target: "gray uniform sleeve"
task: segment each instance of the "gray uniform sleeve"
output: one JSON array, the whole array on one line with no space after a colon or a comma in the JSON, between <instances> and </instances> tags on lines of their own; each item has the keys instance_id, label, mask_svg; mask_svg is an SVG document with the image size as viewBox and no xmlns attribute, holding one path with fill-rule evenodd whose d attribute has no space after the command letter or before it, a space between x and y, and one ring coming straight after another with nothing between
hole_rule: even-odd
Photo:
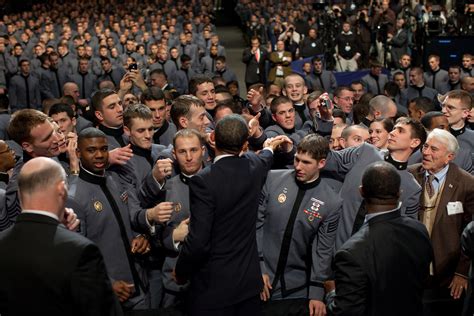
<instances>
[{"instance_id":1,"label":"gray uniform sleeve","mask_svg":"<svg viewBox=\"0 0 474 316\"><path fill-rule=\"evenodd\" d=\"M340 216L342 209L342 204L338 204L336 209L332 210L329 215L321 224L318 229L318 232L312 245L312 266L309 291L309 299L311 299L323 301L324 293L324 289L323 285L325 281L329 280L331 275L331 266L334 250L336 233Z\"/></svg>"}]
</instances>

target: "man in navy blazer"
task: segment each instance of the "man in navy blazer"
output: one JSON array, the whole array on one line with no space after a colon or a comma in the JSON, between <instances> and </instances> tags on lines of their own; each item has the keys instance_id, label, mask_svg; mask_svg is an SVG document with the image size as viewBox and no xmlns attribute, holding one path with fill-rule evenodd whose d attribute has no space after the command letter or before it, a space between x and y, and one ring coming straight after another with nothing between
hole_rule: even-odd
<instances>
[{"instance_id":1,"label":"man in navy blazer","mask_svg":"<svg viewBox=\"0 0 474 316\"><path fill-rule=\"evenodd\" d=\"M60 222L64 216L65 204L67 196L66 174L59 164L50 158L38 157L26 162L19 175L18 182L22 212L17 218L15 225L0 234L0 307L0 315L31 315L35 314L46 315L115 315L122 313L111 287L102 256L97 246L89 240L61 225ZM68 224L70 229L78 226L79 222L76 218Z\"/></svg>"},{"instance_id":2,"label":"man in navy blazer","mask_svg":"<svg viewBox=\"0 0 474 316\"><path fill-rule=\"evenodd\" d=\"M375 162L367 167L362 178L361 193L364 199L367 212L363 225L337 252L334 259L335 275L335 298L330 292L328 302L328 314L340 316L345 315L382 315L386 316L407 315L423 315L422 297L423 293L423 284L428 276L430 263L433 257L433 252L428 232L423 223L400 214L399 196L401 179L395 167L386 162Z\"/></svg>"},{"instance_id":3,"label":"man in navy blazer","mask_svg":"<svg viewBox=\"0 0 474 316\"><path fill-rule=\"evenodd\" d=\"M284 143L291 143L287 137L281 136L266 141L265 147L258 156L253 153L240 154L245 150L249 133L247 123L238 115L229 115L219 121L211 138L216 143L216 156L214 163L191 178L189 182L191 216L189 233L182 246L175 270L175 275L178 283L188 279L191 281L187 305L190 315L260 315L260 303L259 294L263 286L256 241L256 224L259 195L273 160L272 151Z\"/></svg>"}]
</instances>

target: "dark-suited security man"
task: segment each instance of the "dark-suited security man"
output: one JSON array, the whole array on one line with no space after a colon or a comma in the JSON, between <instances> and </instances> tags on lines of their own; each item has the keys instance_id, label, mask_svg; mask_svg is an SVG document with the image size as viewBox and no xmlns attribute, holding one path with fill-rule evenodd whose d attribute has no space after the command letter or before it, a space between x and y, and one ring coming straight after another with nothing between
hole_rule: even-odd
<instances>
[{"instance_id":1,"label":"dark-suited security man","mask_svg":"<svg viewBox=\"0 0 474 316\"><path fill-rule=\"evenodd\" d=\"M320 175L320 171L323 167L329 150L329 144L326 139L314 133L305 137L298 145L294 160L294 170L272 170L269 174L262 192L257 223L257 240L264 283L264 287L261 297L264 301L271 299L265 306L265 315L309 315L325 315L324 294L323 283L330 279L330 270L339 216L342 208L342 201L339 196Z\"/></svg>"},{"instance_id":2,"label":"dark-suited security man","mask_svg":"<svg viewBox=\"0 0 474 316\"><path fill-rule=\"evenodd\" d=\"M94 243L74 232L68 231L60 222L64 215L67 194L66 175L62 167L54 160L44 157L38 157L26 162L20 172L18 179L18 185L22 207L22 212L18 217L15 225L0 234L0 252L2 260L0 262L0 313L6 315L25 315L38 313L44 315L117 315L120 310L114 296L101 253Z\"/></svg>"},{"instance_id":3,"label":"dark-suited security man","mask_svg":"<svg viewBox=\"0 0 474 316\"><path fill-rule=\"evenodd\" d=\"M191 215L189 233L181 249L175 269L175 273L178 283L191 279L187 305L190 315L260 315L259 294L262 288L262 281L256 241L256 225L258 202L260 192L272 163L272 150L278 146L291 141L285 136L267 140L265 145L270 147L262 150L258 156L250 152L240 155L247 145L249 132L247 124L243 118L237 115L229 115L220 120L211 136L216 145L216 156L214 163L191 178L189 182Z\"/></svg>"},{"instance_id":4,"label":"dark-suited security man","mask_svg":"<svg viewBox=\"0 0 474 316\"><path fill-rule=\"evenodd\" d=\"M413 315L422 315L422 303L423 283L428 275L430 262L432 258L432 249L427 231L423 224L413 219L401 215L399 199L401 178L394 166L384 162L375 162L368 167L362 177L362 184L359 190L365 201L367 212L364 224L358 232L354 235L336 252L334 265L335 273L335 299L334 292L329 294L328 308L330 315L382 315L386 316Z\"/></svg>"},{"instance_id":5,"label":"dark-suited security man","mask_svg":"<svg viewBox=\"0 0 474 316\"><path fill-rule=\"evenodd\" d=\"M87 128L79 133L77 155L81 163L79 176L72 184L69 190L69 195L81 221L80 233L97 244L104 256L106 267L112 282L113 290L121 302L124 310L132 310L148 309L150 305L147 280L144 272L136 261L135 253L140 254L149 251L148 242L141 236L135 237L131 227L129 205L129 192L123 191L118 183L105 170L108 160L108 144L106 135L100 130L93 128Z\"/></svg>"}]
</instances>

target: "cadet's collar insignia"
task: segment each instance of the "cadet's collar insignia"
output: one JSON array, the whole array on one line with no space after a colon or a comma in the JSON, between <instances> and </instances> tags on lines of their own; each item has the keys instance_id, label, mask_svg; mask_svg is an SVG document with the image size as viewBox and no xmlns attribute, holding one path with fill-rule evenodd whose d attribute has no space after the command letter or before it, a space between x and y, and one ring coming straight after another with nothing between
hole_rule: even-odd
<instances>
[{"instance_id":1,"label":"cadet's collar insignia","mask_svg":"<svg viewBox=\"0 0 474 316\"><path fill-rule=\"evenodd\" d=\"M120 200L121 198L122 202L127 203L128 199L128 193L125 191L120 195Z\"/></svg>"},{"instance_id":2,"label":"cadet's collar insignia","mask_svg":"<svg viewBox=\"0 0 474 316\"><path fill-rule=\"evenodd\" d=\"M286 187L282 190L284 191L280 194L279 194L277 199L280 204L282 204L286 201L287 197L288 190Z\"/></svg>"},{"instance_id":3,"label":"cadet's collar insignia","mask_svg":"<svg viewBox=\"0 0 474 316\"><path fill-rule=\"evenodd\" d=\"M182 208L182 207L181 203L177 202L175 202L174 205L174 211L176 212L180 212Z\"/></svg>"},{"instance_id":4,"label":"cadet's collar insignia","mask_svg":"<svg viewBox=\"0 0 474 316\"><path fill-rule=\"evenodd\" d=\"M189 185L189 183L190 177L187 176L181 173L179 175L180 180L184 183L184 184Z\"/></svg>"},{"instance_id":5,"label":"cadet's collar insignia","mask_svg":"<svg viewBox=\"0 0 474 316\"><path fill-rule=\"evenodd\" d=\"M398 170L403 170L407 169L408 164L408 160L407 162L400 162L393 159L389 153L387 153L384 158L385 161L393 165Z\"/></svg>"},{"instance_id":6,"label":"cadet's collar insignia","mask_svg":"<svg viewBox=\"0 0 474 316\"><path fill-rule=\"evenodd\" d=\"M450 130L451 134L456 137L457 137L462 134L464 134L464 133L466 129L466 125L460 129L454 130L456 129L450 128Z\"/></svg>"},{"instance_id":7,"label":"cadet's collar insignia","mask_svg":"<svg viewBox=\"0 0 474 316\"><path fill-rule=\"evenodd\" d=\"M103 209L103 204L99 201L95 201L93 205L94 205L94 210L95 208L96 212L101 212Z\"/></svg>"}]
</instances>

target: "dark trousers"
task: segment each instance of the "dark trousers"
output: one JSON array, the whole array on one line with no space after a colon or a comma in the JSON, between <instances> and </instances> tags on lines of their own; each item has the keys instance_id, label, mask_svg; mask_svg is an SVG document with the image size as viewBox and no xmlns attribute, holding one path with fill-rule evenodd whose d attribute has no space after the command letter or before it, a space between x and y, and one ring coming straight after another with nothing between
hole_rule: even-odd
<instances>
[{"instance_id":1,"label":"dark trousers","mask_svg":"<svg viewBox=\"0 0 474 316\"><path fill-rule=\"evenodd\" d=\"M309 303L308 299L286 299L282 300L277 300L269 301L263 304L263 316L297 316L302 315L306 316L309 315Z\"/></svg>"},{"instance_id":2,"label":"dark trousers","mask_svg":"<svg viewBox=\"0 0 474 316\"><path fill-rule=\"evenodd\" d=\"M460 299L455 300L451 297L450 293L450 289L446 288L437 288L433 289L425 289L423 296L423 316L444 316L448 315L456 316L461 315L465 295L463 294Z\"/></svg>"},{"instance_id":3,"label":"dark trousers","mask_svg":"<svg viewBox=\"0 0 474 316\"><path fill-rule=\"evenodd\" d=\"M255 296L257 297L252 298L231 306L220 309L206 310L193 310L189 311L189 316L261 316L261 304L259 296Z\"/></svg>"}]
</instances>

